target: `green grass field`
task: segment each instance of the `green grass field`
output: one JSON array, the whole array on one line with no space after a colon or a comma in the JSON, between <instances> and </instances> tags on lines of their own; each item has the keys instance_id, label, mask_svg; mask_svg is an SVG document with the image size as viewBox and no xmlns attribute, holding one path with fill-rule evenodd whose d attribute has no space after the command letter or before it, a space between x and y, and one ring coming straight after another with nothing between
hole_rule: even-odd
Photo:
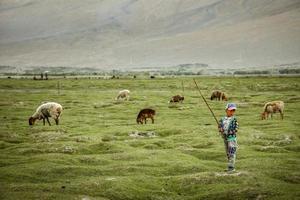
<instances>
[{"instance_id":1,"label":"green grass field","mask_svg":"<svg viewBox=\"0 0 300 200\"><path fill-rule=\"evenodd\" d=\"M209 101L211 90L218 89L225 91L230 97L229 101L237 103L238 109L236 113L240 126L238 137L239 146L236 165L237 173L230 175L224 172L227 166L222 138L218 134L215 122L197 91L191 78L155 79L127 79L109 80L87 79L66 79L42 81L7 79L0 80L0 115L1 119L0 146L0 199L108 199L117 200L130 199L134 200L145 199L158 200L179 199L300 199L300 81L300 77L288 78L234 78L230 77L216 78L203 78L197 77L197 81L218 118L224 115L225 102ZM43 126L42 120L32 127L28 126L28 119L42 101L57 101L65 108L58 127L51 118L52 126ZM285 104L285 119L281 121L278 114L271 120L259 120L264 103L272 100L283 100ZM135 120L139 110L148 107L156 110L155 124L137 125ZM127 102L118 102L114 99L120 89L130 89L132 98ZM168 105L171 96L183 93L185 97L184 104ZM156 137L133 137L129 134L136 132L154 132ZM57 85L59 80L61 89L58 94ZM184 93L182 88L182 81L184 86Z\"/></svg>"}]
</instances>

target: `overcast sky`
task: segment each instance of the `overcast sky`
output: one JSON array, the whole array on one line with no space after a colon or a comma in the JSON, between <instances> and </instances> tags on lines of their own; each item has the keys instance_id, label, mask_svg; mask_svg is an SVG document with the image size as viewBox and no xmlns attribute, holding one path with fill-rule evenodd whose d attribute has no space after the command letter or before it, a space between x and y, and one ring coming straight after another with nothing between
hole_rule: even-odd
<instances>
[{"instance_id":1,"label":"overcast sky","mask_svg":"<svg viewBox=\"0 0 300 200\"><path fill-rule=\"evenodd\" d=\"M161 67L192 63L204 63L214 67L247 67L268 66L299 62L300 54L300 0L294 0L137 0L71 0L67 1L57 0L0 0L0 65L10 65L24 68L32 66L59 66L111 68Z\"/></svg>"}]
</instances>

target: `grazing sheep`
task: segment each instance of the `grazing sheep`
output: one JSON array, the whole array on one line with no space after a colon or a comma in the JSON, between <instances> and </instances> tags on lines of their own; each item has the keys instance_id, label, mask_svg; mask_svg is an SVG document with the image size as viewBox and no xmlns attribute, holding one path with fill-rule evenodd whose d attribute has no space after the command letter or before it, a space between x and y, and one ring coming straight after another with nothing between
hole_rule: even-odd
<instances>
[{"instance_id":1,"label":"grazing sheep","mask_svg":"<svg viewBox=\"0 0 300 200\"><path fill-rule=\"evenodd\" d=\"M48 103L44 103L38 107L36 111L29 119L29 125L34 125L35 121L43 119L43 123L45 126L45 119L46 119L49 125L50 127L51 125L51 124L49 120L49 117L52 117L55 121L57 126L59 123L59 118L61 114L63 109L61 105L57 103L53 102L46 102Z\"/></svg>"},{"instance_id":2,"label":"grazing sheep","mask_svg":"<svg viewBox=\"0 0 300 200\"><path fill-rule=\"evenodd\" d=\"M120 98L128 101L130 97L130 95L129 97L130 91L126 89L124 90L119 91L118 96L117 95L116 100L119 100Z\"/></svg>"},{"instance_id":3,"label":"grazing sheep","mask_svg":"<svg viewBox=\"0 0 300 200\"><path fill-rule=\"evenodd\" d=\"M170 103L181 102L182 103L184 99L184 96L176 95L177 96L173 96L169 102Z\"/></svg>"},{"instance_id":4,"label":"grazing sheep","mask_svg":"<svg viewBox=\"0 0 300 200\"><path fill-rule=\"evenodd\" d=\"M227 98L224 92L218 91L214 91L212 94L210 99L212 100L216 99L220 101L221 100L227 101Z\"/></svg>"},{"instance_id":5,"label":"grazing sheep","mask_svg":"<svg viewBox=\"0 0 300 200\"><path fill-rule=\"evenodd\" d=\"M142 125L144 120L146 125L147 122L146 119L149 118L151 118L152 122L153 125L154 121L155 110L146 108L147 109L142 109L139 113L136 120L138 124L141 123Z\"/></svg>"},{"instance_id":6,"label":"grazing sheep","mask_svg":"<svg viewBox=\"0 0 300 200\"><path fill-rule=\"evenodd\" d=\"M273 113L279 112L281 116L281 119L283 119L284 103L283 101L271 101L273 102L269 102L264 105L263 112L261 115L261 119L263 120L269 118L269 116L270 114L272 119Z\"/></svg>"}]
</instances>

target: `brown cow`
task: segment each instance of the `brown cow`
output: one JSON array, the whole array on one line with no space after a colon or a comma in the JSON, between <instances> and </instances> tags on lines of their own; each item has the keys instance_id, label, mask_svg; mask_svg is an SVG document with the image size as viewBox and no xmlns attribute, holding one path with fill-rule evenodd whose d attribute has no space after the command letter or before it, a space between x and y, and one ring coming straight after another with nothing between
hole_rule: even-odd
<instances>
[{"instance_id":1,"label":"brown cow","mask_svg":"<svg viewBox=\"0 0 300 200\"><path fill-rule=\"evenodd\" d=\"M283 119L284 103L283 101L271 101L273 102L269 102L264 105L263 112L261 115L261 119L263 120L269 118L269 116L270 114L272 119L273 112L274 113L279 112L281 116L281 119Z\"/></svg>"},{"instance_id":2,"label":"brown cow","mask_svg":"<svg viewBox=\"0 0 300 200\"><path fill-rule=\"evenodd\" d=\"M173 96L169 102L170 103L181 102L182 103L184 99L184 96L176 95L177 96Z\"/></svg>"},{"instance_id":3,"label":"brown cow","mask_svg":"<svg viewBox=\"0 0 300 200\"><path fill-rule=\"evenodd\" d=\"M142 125L144 120L145 124L147 123L146 119L149 118L151 118L152 122L153 125L154 121L155 110L147 108L146 109L142 109L139 113L136 120L138 124L141 123Z\"/></svg>"},{"instance_id":4,"label":"brown cow","mask_svg":"<svg viewBox=\"0 0 300 200\"><path fill-rule=\"evenodd\" d=\"M227 98L224 92L220 91L214 91L211 95L211 100L212 100L216 99L220 101L221 100L227 101Z\"/></svg>"}]
</instances>

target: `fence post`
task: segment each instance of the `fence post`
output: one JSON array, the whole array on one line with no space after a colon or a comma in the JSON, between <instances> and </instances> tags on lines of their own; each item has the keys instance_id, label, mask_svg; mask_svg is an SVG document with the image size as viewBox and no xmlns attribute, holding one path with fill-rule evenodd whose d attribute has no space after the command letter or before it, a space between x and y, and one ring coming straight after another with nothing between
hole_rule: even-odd
<instances>
[{"instance_id":1,"label":"fence post","mask_svg":"<svg viewBox=\"0 0 300 200\"><path fill-rule=\"evenodd\" d=\"M57 83L57 87L58 95L60 95L60 82L58 81Z\"/></svg>"}]
</instances>

